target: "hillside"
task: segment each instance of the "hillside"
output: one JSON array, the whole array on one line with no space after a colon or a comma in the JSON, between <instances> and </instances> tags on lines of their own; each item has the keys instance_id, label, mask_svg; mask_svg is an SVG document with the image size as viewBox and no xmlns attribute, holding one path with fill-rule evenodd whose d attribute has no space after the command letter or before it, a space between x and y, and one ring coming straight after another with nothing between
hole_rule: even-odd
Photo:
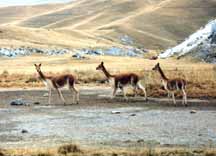
<instances>
[{"instance_id":1,"label":"hillside","mask_svg":"<svg viewBox=\"0 0 216 156\"><path fill-rule=\"evenodd\" d=\"M180 58L186 56L191 55L195 58L197 58L206 62L212 63L216 63L216 51L215 53L216 45L216 20L212 20L214 21L209 22L206 26L200 29L191 35L183 42L175 47L168 49L159 55L160 58L166 58L174 56L178 56L178 58Z\"/></svg>"},{"instance_id":2,"label":"hillside","mask_svg":"<svg viewBox=\"0 0 216 156\"><path fill-rule=\"evenodd\" d=\"M0 26L0 32L1 46L11 45L16 46L26 45L33 46L52 46L77 47L114 46L112 45L120 46L127 43L122 42L122 36L127 35L131 40L130 44L149 49L165 49L175 45L205 24L210 20L216 18L216 0L150 0L94 0L79 0L70 3L34 6L24 6L0 8L0 15L1 19Z\"/></svg>"}]
</instances>

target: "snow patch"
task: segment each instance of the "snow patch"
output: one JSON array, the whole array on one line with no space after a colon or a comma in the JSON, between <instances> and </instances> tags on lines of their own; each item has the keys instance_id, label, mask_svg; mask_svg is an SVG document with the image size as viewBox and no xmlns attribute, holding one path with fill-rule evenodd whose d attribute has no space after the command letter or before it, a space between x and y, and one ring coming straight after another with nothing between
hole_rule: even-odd
<instances>
[{"instance_id":1,"label":"snow patch","mask_svg":"<svg viewBox=\"0 0 216 156\"><path fill-rule=\"evenodd\" d=\"M212 20L214 21L210 21L204 28L202 28L190 36L183 42L175 47L169 49L159 55L159 58L166 58L170 57L174 55L182 56L190 52L195 48L202 44L206 44L207 45L208 43L216 40L216 20Z\"/></svg>"}]
</instances>

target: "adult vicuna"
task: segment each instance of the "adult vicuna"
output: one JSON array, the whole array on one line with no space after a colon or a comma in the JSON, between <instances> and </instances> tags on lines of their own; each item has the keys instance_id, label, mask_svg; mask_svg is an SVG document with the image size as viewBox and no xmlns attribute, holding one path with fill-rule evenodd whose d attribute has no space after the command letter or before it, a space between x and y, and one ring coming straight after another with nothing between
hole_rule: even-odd
<instances>
[{"instance_id":1,"label":"adult vicuna","mask_svg":"<svg viewBox=\"0 0 216 156\"><path fill-rule=\"evenodd\" d=\"M174 105L176 105L175 96L174 92L177 90L181 90L183 95L183 97L182 104L186 106L187 106L187 95L185 90L186 88L186 82L185 80L180 78L172 79L168 79L165 75L161 68L159 63L158 62L152 70L158 71L161 77L163 86L164 86L164 88L168 93L168 97L170 94L171 93L173 100Z\"/></svg>"},{"instance_id":2,"label":"adult vicuna","mask_svg":"<svg viewBox=\"0 0 216 156\"><path fill-rule=\"evenodd\" d=\"M147 100L147 96L145 87L142 86L140 82L139 76L137 74L133 73L128 73L112 75L107 71L104 65L104 62L101 62L96 69L97 70L101 70L109 80L112 79L114 80L114 83L113 88L114 86L112 97L115 97L116 93L116 92L118 88L122 90L123 94L125 99L127 99L126 93L124 89L125 86L130 85L134 88L135 93L135 97L137 94L137 90L140 89L144 92L145 98L145 100Z\"/></svg>"},{"instance_id":3,"label":"adult vicuna","mask_svg":"<svg viewBox=\"0 0 216 156\"><path fill-rule=\"evenodd\" d=\"M49 104L51 104L51 98L52 90L56 90L58 94L62 101L63 101L64 105L66 104L65 100L61 92L60 88L67 86L70 91L72 92L73 96L73 103L75 103L75 96L76 98L76 102L78 105L79 101L79 93L75 87L75 78L74 76L70 74L66 74L57 76L48 76L44 75L42 71L41 70L41 64L37 65L38 64L34 64L37 72L38 72L39 75L44 84L46 85L49 90Z\"/></svg>"}]
</instances>

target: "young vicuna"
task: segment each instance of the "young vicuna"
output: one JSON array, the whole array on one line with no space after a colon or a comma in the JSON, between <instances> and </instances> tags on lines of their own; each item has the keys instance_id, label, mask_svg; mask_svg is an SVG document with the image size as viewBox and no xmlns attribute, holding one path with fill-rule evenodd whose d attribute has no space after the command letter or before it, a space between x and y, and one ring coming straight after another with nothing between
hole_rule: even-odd
<instances>
[{"instance_id":1,"label":"young vicuna","mask_svg":"<svg viewBox=\"0 0 216 156\"><path fill-rule=\"evenodd\" d=\"M70 74L57 76L54 77L50 76L46 76L42 73L41 68L41 64L37 65L36 63L35 65L36 69L41 79L47 87L49 90L49 104L51 104L51 96L52 90L56 90L58 94L62 101L63 101L64 105L66 104L65 100L61 92L60 88L64 88L62 87L67 86L69 90L73 93L73 103L75 103L75 95L76 97L76 102L78 105L79 99L79 93L75 88L75 79L73 75L68 75Z\"/></svg>"},{"instance_id":2,"label":"young vicuna","mask_svg":"<svg viewBox=\"0 0 216 156\"><path fill-rule=\"evenodd\" d=\"M130 85L134 88L135 94L136 96L137 94L137 90L140 89L144 92L145 96L145 100L147 100L146 90L141 84L139 81L139 76L136 74L132 73L128 73L115 75L111 75L106 69L103 62L101 62L96 69L97 70L101 70L109 80L112 79L114 79L114 83L113 98L116 94L116 92L118 88L121 89L124 95L124 98L127 99L126 92L125 94L124 88L125 86Z\"/></svg>"},{"instance_id":3,"label":"young vicuna","mask_svg":"<svg viewBox=\"0 0 216 156\"><path fill-rule=\"evenodd\" d=\"M174 105L176 105L175 97L174 92L177 90L181 90L183 94L183 98L182 103L183 105L187 106L187 96L185 91L186 87L186 81L183 79L168 79L165 75L161 68L159 63L158 62L152 70L158 71L160 74L164 88L168 93L168 97L170 94L171 93L173 100Z\"/></svg>"}]
</instances>

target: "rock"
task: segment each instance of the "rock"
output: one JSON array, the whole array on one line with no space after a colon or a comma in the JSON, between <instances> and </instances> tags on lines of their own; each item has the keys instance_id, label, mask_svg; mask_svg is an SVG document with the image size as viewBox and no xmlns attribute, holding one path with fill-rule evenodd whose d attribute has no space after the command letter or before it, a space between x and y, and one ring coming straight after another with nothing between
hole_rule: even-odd
<instances>
[{"instance_id":1,"label":"rock","mask_svg":"<svg viewBox=\"0 0 216 156\"><path fill-rule=\"evenodd\" d=\"M121 37L120 35L120 39L123 44L128 45L132 45L134 43L132 38L130 36L126 35L122 35Z\"/></svg>"},{"instance_id":2,"label":"rock","mask_svg":"<svg viewBox=\"0 0 216 156\"><path fill-rule=\"evenodd\" d=\"M129 116L136 116L136 114L132 114Z\"/></svg>"},{"instance_id":3,"label":"rock","mask_svg":"<svg viewBox=\"0 0 216 156\"><path fill-rule=\"evenodd\" d=\"M122 112L118 111L113 111L110 113L115 114L120 114Z\"/></svg>"},{"instance_id":4,"label":"rock","mask_svg":"<svg viewBox=\"0 0 216 156\"><path fill-rule=\"evenodd\" d=\"M0 56L14 57L19 56L25 56L30 55L34 53L50 55L60 55L65 54L71 52L67 49L43 49L35 48L25 47L22 47L18 48L0 48Z\"/></svg>"},{"instance_id":5,"label":"rock","mask_svg":"<svg viewBox=\"0 0 216 156\"><path fill-rule=\"evenodd\" d=\"M22 99L17 99L12 101L11 100L10 105L19 106L27 105L25 101Z\"/></svg>"},{"instance_id":6,"label":"rock","mask_svg":"<svg viewBox=\"0 0 216 156\"><path fill-rule=\"evenodd\" d=\"M40 102L35 102L32 104L36 105L40 105Z\"/></svg>"},{"instance_id":7,"label":"rock","mask_svg":"<svg viewBox=\"0 0 216 156\"><path fill-rule=\"evenodd\" d=\"M77 54L72 55L73 58L80 59L85 59L86 57L79 53L75 53Z\"/></svg>"},{"instance_id":8,"label":"rock","mask_svg":"<svg viewBox=\"0 0 216 156\"><path fill-rule=\"evenodd\" d=\"M28 131L24 129L20 132L23 134L28 133Z\"/></svg>"},{"instance_id":9,"label":"rock","mask_svg":"<svg viewBox=\"0 0 216 156\"><path fill-rule=\"evenodd\" d=\"M48 97L50 95L48 93L44 93L43 96L44 97Z\"/></svg>"},{"instance_id":10,"label":"rock","mask_svg":"<svg viewBox=\"0 0 216 156\"><path fill-rule=\"evenodd\" d=\"M83 55L91 55L95 56L96 55L103 55L120 56L125 56L138 57L142 57L143 51L140 49L130 46L123 48L116 47L112 47L105 49L82 49L78 50L78 54L82 56ZM76 55L73 57L77 57Z\"/></svg>"},{"instance_id":11,"label":"rock","mask_svg":"<svg viewBox=\"0 0 216 156\"><path fill-rule=\"evenodd\" d=\"M195 110L191 110L190 113L193 114L197 113L197 111Z\"/></svg>"},{"instance_id":12,"label":"rock","mask_svg":"<svg viewBox=\"0 0 216 156\"><path fill-rule=\"evenodd\" d=\"M210 21L206 26L200 29L191 35L183 41L183 42L172 48L168 49L160 54L159 57L160 58L167 58L173 56L177 56L178 59L189 55L190 56L201 61L207 62L210 63L216 63L216 52L215 54L216 48L216 19Z\"/></svg>"},{"instance_id":13,"label":"rock","mask_svg":"<svg viewBox=\"0 0 216 156\"><path fill-rule=\"evenodd\" d=\"M136 57L139 55L135 52L137 51L133 48L132 47L124 49L122 48L114 47L112 47L106 50L104 50L104 54L106 55L117 56L127 56Z\"/></svg>"}]
</instances>

